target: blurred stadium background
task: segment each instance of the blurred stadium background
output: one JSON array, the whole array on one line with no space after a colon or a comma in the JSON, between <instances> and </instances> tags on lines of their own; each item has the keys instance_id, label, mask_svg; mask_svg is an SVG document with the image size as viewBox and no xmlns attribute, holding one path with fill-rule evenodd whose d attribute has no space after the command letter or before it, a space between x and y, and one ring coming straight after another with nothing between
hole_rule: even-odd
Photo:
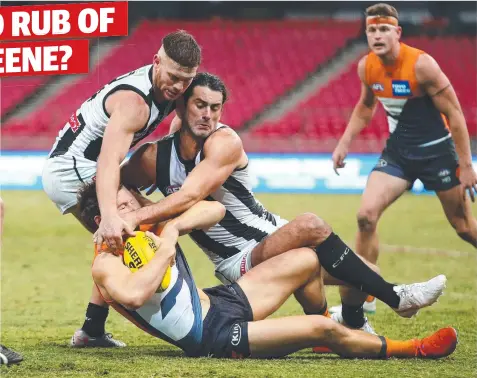
<instances>
[{"instance_id":1,"label":"blurred stadium background","mask_svg":"<svg viewBox=\"0 0 477 378\"><path fill-rule=\"evenodd\" d=\"M57 134L72 112L87 98L114 77L151 62L163 36L173 30L184 29L193 34L203 48L203 63L199 70L215 73L223 78L230 91L230 102L226 105L223 121L238 131L251 158L256 190L261 201L272 211L289 219L304 211L316 212L330 223L343 238L352 243L356 230L355 215L359 205L359 195L388 135L385 114L380 106L372 123L353 144L346 168L339 177L333 173L330 155L345 127L359 94L359 82L356 73L357 62L367 51L362 12L374 2L129 2L129 37L91 40L91 69L88 75L2 79L0 89L1 135L0 184L7 209L4 249L2 255L2 336L5 341L24 352L28 358L22 367L7 371L12 376L65 376L71 374L98 375L153 376L151 365L162 376L306 376L317 375L342 376L344 368L353 377L423 376L476 377L476 251L460 240L448 224L436 199L430 196L406 195L385 214L379 229L384 253L379 261L382 271L392 280L415 281L444 271L449 277L449 293L434 311L425 311L417 321L407 322L399 319L381 305L372 320L378 331L385 329L390 337L410 337L427 333L441 325L452 324L461 331L460 353L447 364L356 362L319 359L304 352L291 362L248 362L244 363L175 361L179 353L172 352L170 347L144 336L116 315L110 316L108 329L128 343L129 347L114 354L106 351L71 352L64 348L74 329L81 325L90 288L91 238L71 216L62 217L43 192L23 190L41 188L41 172L43 161ZM473 154L477 155L477 3L473 2L390 2L399 10L404 42L425 50L435 57L454 85L464 111L472 141ZM210 264L186 238L184 243L198 286L215 285ZM166 134L171 120L170 116L147 141ZM279 314L300 314L296 303L288 304ZM337 302L336 290L330 290L329 304ZM20 4L2 2L2 6ZM422 192L418 184L414 192Z\"/></svg>"}]
</instances>

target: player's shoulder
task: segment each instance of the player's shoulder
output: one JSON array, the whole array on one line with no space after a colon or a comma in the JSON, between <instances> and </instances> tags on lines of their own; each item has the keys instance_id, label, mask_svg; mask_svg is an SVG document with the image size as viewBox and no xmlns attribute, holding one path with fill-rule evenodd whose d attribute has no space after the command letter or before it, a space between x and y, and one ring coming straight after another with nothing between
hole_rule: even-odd
<instances>
[{"instance_id":1,"label":"player's shoulder","mask_svg":"<svg viewBox=\"0 0 477 378\"><path fill-rule=\"evenodd\" d=\"M217 149L226 150L230 153L237 152L243 150L243 146L242 141L239 135L230 127L224 124L219 123L216 129L207 139L204 144L204 150Z\"/></svg>"},{"instance_id":2,"label":"player's shoulder","mask_svg":"<svg viewBox=\"0 0 477 378\"><path fill-rule=\"evenodd\" d=\"M426 53L422 53L418 58L415 63L414 69L417 81L420 83L431 81L437 77L441 71L440 67L434 58L430 55Z\"/></svg>"}]
</instances>

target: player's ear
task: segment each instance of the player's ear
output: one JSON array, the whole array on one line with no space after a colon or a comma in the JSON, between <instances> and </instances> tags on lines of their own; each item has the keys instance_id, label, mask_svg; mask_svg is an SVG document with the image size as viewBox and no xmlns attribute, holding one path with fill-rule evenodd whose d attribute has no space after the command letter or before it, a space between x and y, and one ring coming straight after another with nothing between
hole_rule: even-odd
<instances>
[{"instance_id":1,"label":"player's ear","mask_svg":"<svg viewBox=\"0 0 477 378\"><path fill-rule=\"evenodd\" d=\"M397 26L397 31L398 39L400 39L402 34L402 28L401 26Z\"/></svg>"},{"instance_id":2,"label":"player's ear","mask_svg":"<svg viewBox=\"0 0 477 378\"><path fill-rule=\"evenodd\" d=\"M157 66L160 64L160 58L158 54L155 54L153 59L153 63L156 67Z\"/></svg>"},{"instance_id":3,"label":"player's ear","mask_svg":"<svg viewBox=\"0 0 477 378\"><path fill-rule=\"evenodd\" d=\"M101 221L101 217L98 215L97 214L94 218L95 223L99 226L99 225Z\"/></svg>"}]
</instances>

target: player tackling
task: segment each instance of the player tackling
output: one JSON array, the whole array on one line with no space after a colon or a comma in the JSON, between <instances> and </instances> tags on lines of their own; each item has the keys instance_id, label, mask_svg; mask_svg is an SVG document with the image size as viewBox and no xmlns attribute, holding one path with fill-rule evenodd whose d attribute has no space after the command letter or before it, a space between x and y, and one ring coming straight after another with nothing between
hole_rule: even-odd
<instances>
[{"instance_id":1,"label":"player tackling","mask_svg":"<svg viewBox=\"0 0 477 378\"><path fill-rule=\"evenodd\" d=\"M358 75L361 81L361 96L355 107L348 125L333 154L333 162L335 170L345 167L345 159L353 139L371 121L378 100L386 111L390 134L381 156L369 177L357 216L358 230L356 241L357 253L373 263L377 261L379 250L377 223L384 211L420 178L426 189L436 192L449 222L463 240L477 248L477 221L472 215L470 200L474 201L477 190L477 175L473 168L469 137L463 113L452 85L435 60L425 52L400 42L402 29L399 25L397 9L381 2L366 9L366 33L370 52L358 62Z\"/></svg>"},{"instance_id":2,"label":"player tackling","mask_svg":"<svg viewBox=\"0 0 477 378\"><path fill-rule=\"evenodd\" d=\"M153 59L153 63L139 68L116 78L85 101L71 117L59 134L44 167L42 179L44 190L63 214L70 213L79 219L77 208L77 191L83 184L96 180L102 220L99 229L106 235L125 229L128 236L134 234L118 215L115 201L119 180L120 165L130 148L152 133L162 121L166 117L176 108L176 101L187 88L196 74L201 58L201 50L192 36L184 31L178 31L168 34L163 38L161 47ZM109 310L94 286L91 299L86 312L86 319L82 329L75 332L71 342L72 346L124 346L124 343L114 340L110 335L105 333L104 325Z\"/></svg>"}]
</instances>

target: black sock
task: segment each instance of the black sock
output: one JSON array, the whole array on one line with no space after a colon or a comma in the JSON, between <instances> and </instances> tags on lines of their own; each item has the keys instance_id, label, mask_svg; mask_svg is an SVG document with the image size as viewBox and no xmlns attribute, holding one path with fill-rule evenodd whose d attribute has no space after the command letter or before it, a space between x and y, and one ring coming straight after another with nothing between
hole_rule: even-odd
<instances>
[{"instance_id":1,"label":"black sock","mask_svg":"<svg viewBox=\"0 0 477 378\"><path fill-rule=\"evenodd\" d=\"M400 298L393 289L395 285L387 282L379 275L370 268L334 233L331 233L329 237L315 249L321 264L328 273L334 277L345 282L362 291L376 297L390 306L398 309Z\"/></svg>"},{"instance_id":2,"label":"black sock","mask_svg":"<svg viewBox=\"0 0 477 378\"><path fill-rule=\"evenodd\" d=\"M106 308L92 303L89 303L87 308L85 321L82 327L82 330L92 337L97 337L102 336L105 332L105 323L108 315L109 309L107 306Z\"/></svg>"},{"instance_id":3,"label":"black sock","mask_svg":"<svg viewBox=\"0 0 477 378\"><path fill-rule=\"evenodd\" d=\"M345 323L352 328L360 328L364 325L365 321L363 309L363 305L347 305L342 302L342 316Z\"/></svg>"}]
</instances>

